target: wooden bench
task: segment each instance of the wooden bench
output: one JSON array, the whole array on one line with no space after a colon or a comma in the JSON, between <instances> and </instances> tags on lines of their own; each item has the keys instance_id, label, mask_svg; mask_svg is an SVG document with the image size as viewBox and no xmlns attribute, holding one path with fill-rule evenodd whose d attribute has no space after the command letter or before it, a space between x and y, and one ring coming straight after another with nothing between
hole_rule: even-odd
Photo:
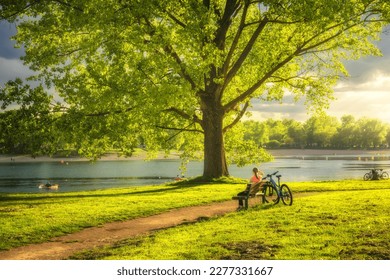
<instances>
[{"instance_id":1,"label":"wooden bench","mask_svg":"<svg viewBox=\"0 0 390 280\"><path fill-rule=\"evenodd\" d=\"M248 209L249 205L249 200L250 198L259 197L261 196L262 198L262 203L264 203L264 197L262 192L260 192L260 189L262 185L262 182L261 182L251 187L251 184L247 184L247 188L249 188L249 191L246 192L246 195L237 195L232 197L233 200L243 200L244 202L244 208L247 209Z\"/></svg>"}]
</instances>

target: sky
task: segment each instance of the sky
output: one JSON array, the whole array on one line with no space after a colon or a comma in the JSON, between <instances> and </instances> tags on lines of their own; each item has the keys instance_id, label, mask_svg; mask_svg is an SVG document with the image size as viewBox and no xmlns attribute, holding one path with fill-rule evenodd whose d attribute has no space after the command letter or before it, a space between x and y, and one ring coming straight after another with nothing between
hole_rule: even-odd
<instances>
[{"instance_id":1,"label":"sky","mask_svg":"<svg viewBox=\"0 0 390 280\"><path fill-rule=\"evenodd\" d=\"M340 80L334 89L334 93L336 100L332 101L328 110L326 110L327 114L340 118L344 115L353 115L357 118L366 117L380 119L385 122L390 123L390 27L381 36L381 41L375 43L382 52L384 56L378 57L371 56L363 58L357 61L352 61L345 63L350 77ZM20 58L24 53L23 49L14 49L14 42L8 38L15 33L15 26L6 22L0 20L0 87L5 82L19 77L23 79L34 73L24 65ZM302 101L294 103L292 97L287 94L282 103L276 102L267 103L254 101L251 110L251 119L262 121L269 118L280 119L286 118L300 121L304 121L311 116Z\"/></svg>"},{"instance_id":2,"label":"sky","mask_svg":"<svg viewBox=\"0 0 390 280\"><path fill-rule=\"evenodd\" d=\"M365 57L356 61L348 61L345 64L350 76L340 80L334 89L335 100L331 101L329 109L325 111L329 115L334 116L340 119L344 115L352 115L358 118L367 117L380 119L385 122L390 123L390 27L381 35L381 41L375 42L375 45L383 52L381 57L375 56ZM255 102L252 109L252 119L263 120L268 118L281 119L283 118L294 119L298 121L305 121L310 115L304 104L303 100L294 104L292 96L287 95L282 104L278 103L270 103L270 104Z\"/></svg>"}]
</instances>

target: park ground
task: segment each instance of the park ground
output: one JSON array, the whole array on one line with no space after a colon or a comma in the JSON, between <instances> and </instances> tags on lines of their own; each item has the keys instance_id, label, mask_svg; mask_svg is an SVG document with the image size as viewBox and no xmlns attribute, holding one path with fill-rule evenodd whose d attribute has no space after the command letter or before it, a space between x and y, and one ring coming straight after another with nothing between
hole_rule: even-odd
<instances>
[{"instance_id":1,"label":"park ground","mask_svg":"<svg viewBox=\"0 0 390 280\"><path fill-rule=\"evenodd\" d=\"M382 259L390 260L390 234L388 230L390 219L388 212L390 204L390 182L353 180L330 182L300 182L288 183L294 194L294 202L292 206L262 204L254 200L249 210L236 212L236 201L231 200L232 195L243 188L243 183L232 181L209 184L189 184L185 183L145 187L70 193L20 194L0 194L1 205L0 210L1 228L0 259L199 259Z\"/></svg>"}]
</instances>

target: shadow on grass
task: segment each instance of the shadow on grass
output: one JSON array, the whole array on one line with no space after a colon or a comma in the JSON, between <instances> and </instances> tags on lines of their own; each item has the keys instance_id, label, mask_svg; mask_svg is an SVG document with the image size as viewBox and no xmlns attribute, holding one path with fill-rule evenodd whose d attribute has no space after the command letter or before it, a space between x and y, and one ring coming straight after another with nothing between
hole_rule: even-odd
<instances>
[{"instance_id":1,"label":"shadow on grass","mask_svg":"<svg viewBox=\"0 0 390 280\"><path fill-rule=\"evenodd\" d=\"M278 245L266 244L265 242L257 240L251 241L233 242L222 244L215 244L224 248L228 252L218 257L218 259L225 260L250 260L269 259L273 259L276 253L280 250L282 246Z\"/></svg>"},{"instance_id":2,"label":"shadow on grass","mask_svg":"<svg viewBox=\"0 0 390 280\"><path fill-rule=\"evenodd\" d=\"M14 194L0 194L0 202L15 201L29 201L46 200L50 200L74 198L87 198L110 197L130 196L135 195L141 195L157 193L161 193L183 189L186 189L197 186L195 185L179 185L175 186L153 189L154 190L146 190L134 191L127 193L92 193L92 190L90 194L58 193L56 193L61 195L50 194L50 196L40 195L33 195L29 194L14 196Z\"/></svg>"},{"instance_id":3,"label":"shadow on grass","mask_svg":"<svg viewBox=\"0 0 390 280\"><path fill-rule=\"evenodd\" d=\"M27 201L52 200L54 201L58 199L86 198L116 197L126 196L154 194L180 190L192 188L196 187L200 185L225 184L242 184L247 182L243 179L231 177L224 177L217 179L207 180L202 177L196 177L196 178L169 183L162 186L163 187L157 185L155 189L151 189L132 191L130 187L128 193L93 193L96 191L91 191L86 194L82 193L75 194L72 192L67 193L63 192L59 193L41 194L16 194L0 193L0 201L4 202L21 201L19 202Z\"/></svg>"}]
</instances>

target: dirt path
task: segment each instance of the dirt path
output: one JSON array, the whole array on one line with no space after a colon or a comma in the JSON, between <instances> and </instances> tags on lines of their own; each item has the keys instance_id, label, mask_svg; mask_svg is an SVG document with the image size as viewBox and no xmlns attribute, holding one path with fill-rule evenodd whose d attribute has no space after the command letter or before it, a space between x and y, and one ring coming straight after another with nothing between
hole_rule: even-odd
<instances>
[{"instance_id":1,"label":"dirt path","mask_svg":"<svg viewBox=\"0 0 390 280\"><path fill-rule=\"evenodd\" d=\"M189 207L178 209L147 217L133 219L128 221L107 223L99 227L91 227L78 232L55 238L45 243L29 245L12 249L8 251L0 252L0 259L5 260L58 260L65 259L82 250L92 249L100 246L109 245L121 240L148 233L154 230L162 229L172 227L181 224L196 221L198 218L219 216L234 211L237 206L237 201L228 201L220 203L214 203L209 205ZM256 202L251 201L252 204Z\"/></svg>"}]
</instances>

